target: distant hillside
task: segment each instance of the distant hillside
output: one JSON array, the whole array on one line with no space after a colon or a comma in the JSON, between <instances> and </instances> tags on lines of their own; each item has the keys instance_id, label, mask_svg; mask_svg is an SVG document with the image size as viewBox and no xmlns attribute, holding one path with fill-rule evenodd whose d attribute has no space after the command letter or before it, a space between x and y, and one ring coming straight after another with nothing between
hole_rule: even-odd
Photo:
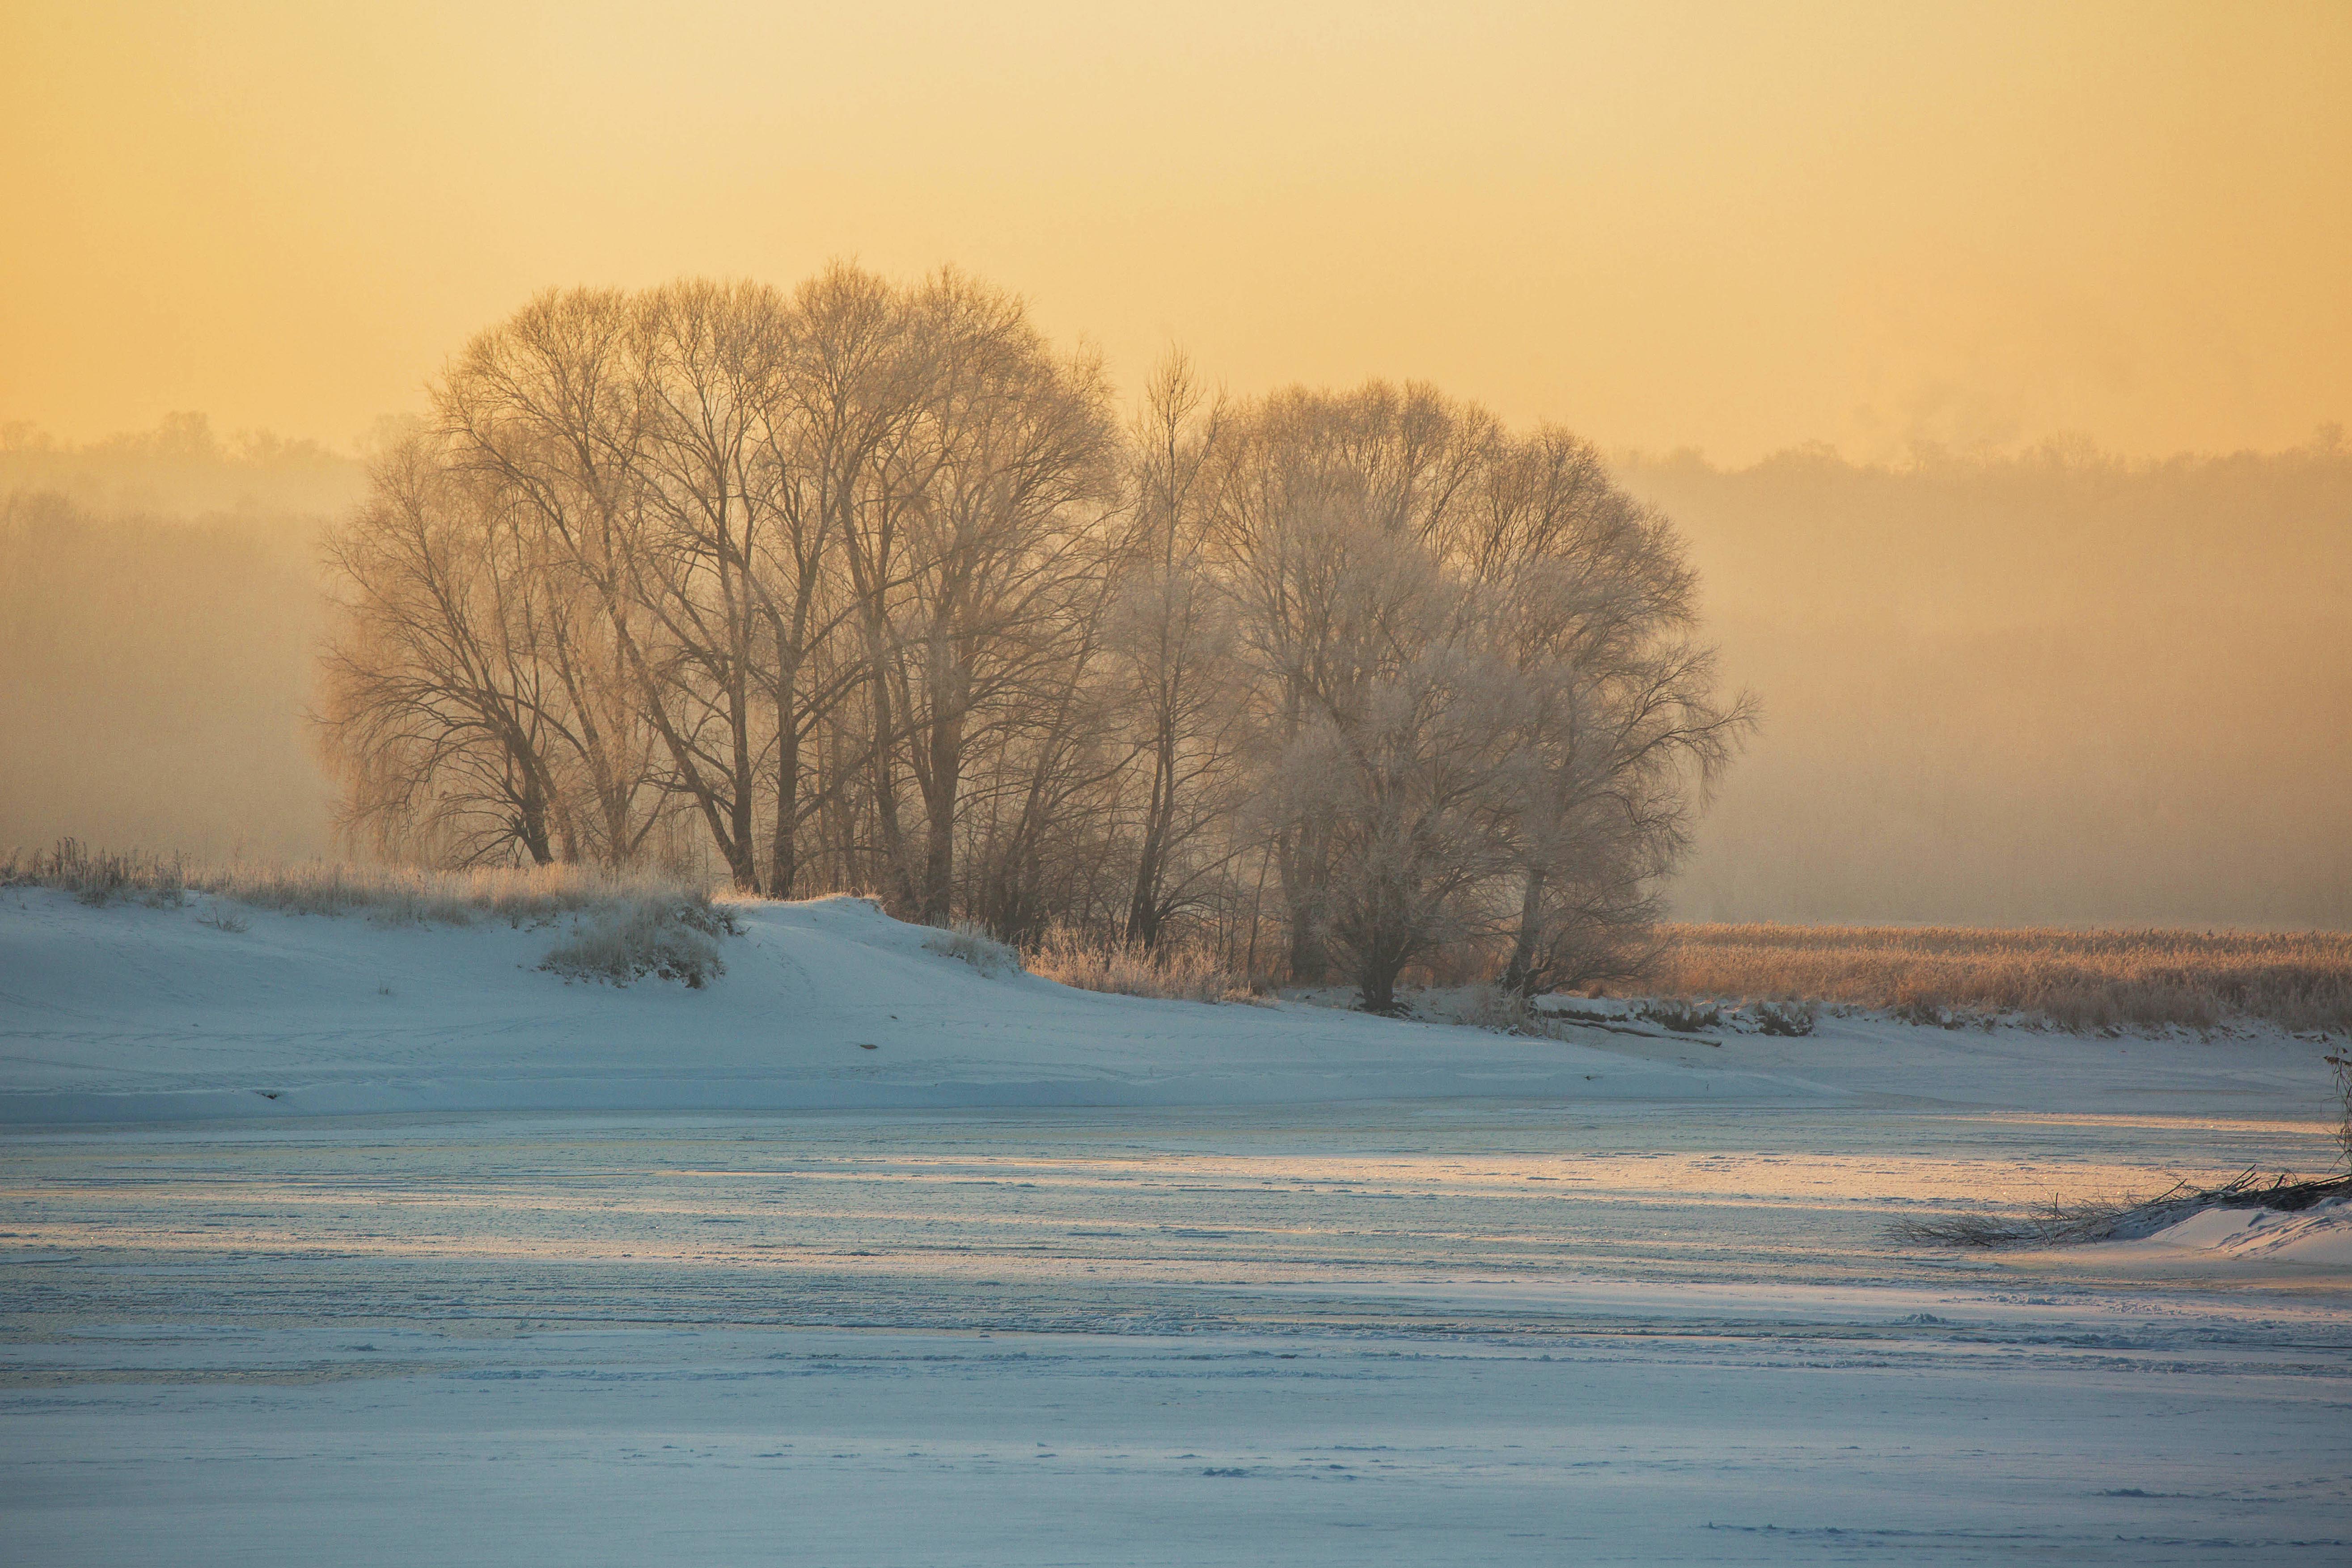
<instances>
[{"instance_id":1,"label":"distant hillside","mask_svg":"<svg viewBox=\"0 0 2352 1568\"><path fill-rule=\"evenodd\" d=\"M1822 453L1794 453L1728 472L1686 458L1620 462L1622 481L1674 517L1691 541L1729 677L1762 696L1764 727L1727 782L1675 900L1685 919L2352 927L2352 448L2332 435L2302 450L2130 465L2062 447L1989 461L1932 457L1901 470L1857 466Z\"/></svg>"}]
</instances>

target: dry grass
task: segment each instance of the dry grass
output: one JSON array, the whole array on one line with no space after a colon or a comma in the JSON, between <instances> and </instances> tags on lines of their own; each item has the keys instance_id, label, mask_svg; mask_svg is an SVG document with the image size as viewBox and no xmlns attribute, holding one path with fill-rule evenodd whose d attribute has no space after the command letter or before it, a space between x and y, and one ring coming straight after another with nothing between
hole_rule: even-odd
<instances>
[{"instance_id":1,"label":"dry grass","mask_svg":"<svg viewBox=\"0 0 2352 1568\"><path fill-rule=\"evenodd\" d=\"M618 874L573 866L446 871L341 862L205 864L173 856L93 850L68 837L47 852L12 852L0 860L0 886L37 886L64 890L94 906L123 900L177 906L190 891L209 894L256 908L307 915L362 914L383 922L467 924L485 918L521 924L654 901L710 906L708 888L651 874Z\"/></svg>"},{"instance_id":2,"label":"dry grass","mask_svg":"<svg viewBox=\"0 0 2352 1568\"><path fill-rule=\"evenodd\" d=\"M1953 1023L1969 1016L2015 1015L2076 1032L2177 1025L2210 1029L2235 1018L2259 1019L2294 1030L2352 1034L2352 933L2201 933L2176 931L1998 929L1686 924L1661 927L1662 953L1642 993L1695 997L1796 998L1888 1009L1920 1021Z\"/></svg>"},{"instance_id":3,"label":"dry grass","mask_svg":"<svg viewBox=\"0 0 2352 1568\"><path fill-rule=\"evenodd\" d=\"M1156 953L1093 941L1066 929L1055 929L1023 958L1029 972L1073 987L1125 995L1221 1003L1250 1000L1254 992L1245 980L1221 966L1208 952L1193 949L1167 949Z\"/></svg>"}]
</instances>

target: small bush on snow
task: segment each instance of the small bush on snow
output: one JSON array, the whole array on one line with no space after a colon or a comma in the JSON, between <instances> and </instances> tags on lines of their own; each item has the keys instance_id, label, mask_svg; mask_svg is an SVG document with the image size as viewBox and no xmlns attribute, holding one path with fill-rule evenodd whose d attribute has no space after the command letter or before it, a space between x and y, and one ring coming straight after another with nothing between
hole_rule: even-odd
<instances>
[{"instance_id":1,"label":"small bush on snow","mask_svg":"<svg viewBox=\"0 0 2352 1568\"><path fill-rule=\"evenodd\" d=\"M965 962L985 977L1006 972L1024 973L1022 958L1014 949L994 940L977 928L965 922L928 938L923 944L927 951Z\"/></svg>"},{"instance_id":2,"label":"small bush on snow","mask_svg":"<svg viewBox=\"0 0 2352 1568\"><path fill-rule=\"evenodd\" d=\"M649 974L699 988L726 971L715 938L741 932L732 913L701 900L680 899L638 901L595 913L548 954L540 967L570 979L596 980L622 985Z\"/></svg>"},{"instance_id":3,"label":"small bush on snow","mask_svg":"<svg viewBox=\"0 0 2352 1568\"><path fill-rule=\"evenodd\" d=\"M1661 1025L1672 1031L1685 1033L1720 1026L1722 1023L1720 1008L1714 1005L1699 1005L1675 999L1667 999L1646 1004L1640 1011L1640 1016Z\"/></svg>"},{"instance_id":4,"label":"small bush on snow","mask_svg":"<svg viewBox=\"0 0 2352 1568\"><path fill-rule=\"evenodd\" d=\"M1812 1002L1804 1000L1767 1001L1757 1004L1752 1011L1759 1031L1765 1035L1790 1037L1806 1037L1813 1033L1818 1018L1818 1008Z\"/></svg>"},{"instance_id":5,"label":"small bush on snow","mask_svg":"<svg viewBox=\"0 0 2352 1568\"><path fill-rule=\"evenodd\" d=\"M1480 984L1468 990L1455 1021L1467 1026L1513 1035L1543 1035L1549 1033L1528 997L1513 990L1491 984Z\"/></svg>"}]
</instances>

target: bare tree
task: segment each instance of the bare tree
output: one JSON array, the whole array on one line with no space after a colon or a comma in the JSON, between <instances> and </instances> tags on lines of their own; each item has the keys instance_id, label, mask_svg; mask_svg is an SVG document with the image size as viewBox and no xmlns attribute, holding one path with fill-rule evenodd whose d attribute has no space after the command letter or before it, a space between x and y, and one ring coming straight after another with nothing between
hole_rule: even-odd
<instances>
[{"instance_id":1,"label":"bare tree","mask_svg":"<svg viewBox=\"0 0 2352 1568\"><path fill-rule=\"evenodd\" d=\"M1631 974L1647 954L1638 937L1656 912L1655 889L1686 851L1695 793L1709 787L1755 721L1752 699L1718 703L1714 652L1695 640L1696 582L1671 525L1617 489L1590 446L1548 429L1520 441L1498 441L1447 542L1447 554L1496 602L1510 659L1529 694L1514 776L1512 863L1517 906L1504 984L1521 994Z\"/></svg>"},{"instance_id":2,"label":"bare tree","mask_svg":"<svg viewBox=\"0 0 2352 1568\"><path fill-rule=\"evenodd\" d=\"M1478 954L1519 992L1600 978L1631 963L1706 789L1753 719L1748 701L1717 702L1713 653L1697 637L1695 584L1672 528L1615 489L1591 449L1554 430L1514 437L1486 413L1419 386L1285 392L1239 405L1209 396L1181 353L1159 366L1122 440L1097 363L1055 352L1015 299L949 271L909 288L838 265L792 291L688 279L643 292L550 292L470 343L436 389L436 428L392 451L336 548L350 593L329 663L329 726L355 826L450 858L630 858L666 824L693 824L745 892L878 889L894 910L932 922L971 917L1020 942L1061 926L1144 951L1205 940L1255 965L1269 886L1290 978L1318 984L1342 964L1370 1008L1392 1008L1402 979L1442 952Z\"/></svg>"},{"instance_id":3,"label":"bare tree","mask_svg":"<svg viewBox=\"0 0 2352 1568\"><path fill-rule=\"evenodd\" d=\"M1330 802L1332 868L1327 897L1328 928L1367 1011L1395 1011L1395 986L1405 967L1442 945L1486 935L1485 893L1503 867L1507 836L1507 795L1500 785L1509 768L1522 697L1511 672L1467 626L1445 626L1402 666L1377 680L1349 723L1333 723L1297 757L1322 779Z\"/></svg>"},{"instance_id":4,"label":"bare tree","mask_svg":"<svg viewBox=\"0 0 2352 1568\"><path fill-rule=\"evenodd\" d=\"M1146 384L1143 408L1130 433L1133 500L1130 528L1119 558L1119 586L1109 606L1109 647L1129 696L1127 718L1146 776L1122 936L1131 946L1156 948L1171 915L1196 900L1203 883L1228 864L1234 849L1212 845L1212 833L1236 804L1230 798L1240 716L1230 604L1207 572L1204 551L1213 517L1213 466L1228 425L1223 399L1209 399L1186 356L1172 351Z\"/></svg>"},{"instance_id":5,"label":"bare tree","mask_svg":"<svg viewBox=\"0 0 2352 1568\"><path fill-rule=\"evenodd\" d=\"M619 704L561 562L551 558L530 521L496 487L450 467L445 447L427 435L413 435L391 447L372 464L370 498L327 542L341 590L338 630L324 657L326 749L347 776L346 825L391 849L415 833L438 841L435 858L470 863L519 854L541 864L591 855L614 864L632 858L654 818L641 805L646 757Z\"/></svg>"},{"instance_id":6,"label":"bare tree","mask_svg":"<svg viewBox=\"0 0 2352 1568\"><path fill-rule=\"evenodd\" d=\"M862 576L882 606L868 621L887 650L877 661L877 709L902 715L908 768L917 786L926 825L920 860L909 859L903 840L894 844L905 901L920 919L943 924L950 916L957 816L968 758L1055 684L1055 668L1072 656L1073 594L1083 603L1097 568L1099 510L1113 498L1112 429L1099 369L1092 361L1055 358L1014 299L944 273L915 300L916 330L929 345L929 385L898 459L906 473L895 560L875 550Z\"/></svg>"},{"instance_id":7,"label":"bare tree","mask_svg":"<svg viewBox=\"0 0 2352 1568\"><path fill-rule=\"evenodd\" d=\"M437 389L436 403L455 463L496 486L530 516L598 608L636 710L658 739L668 768L667 787L683 794L698 811L739 887L758 889L756 863L723 771L714 772L708 731L715 703L691 679L708 661L677 642L681 610L665 597L664 567L674 567L679 542L660 532L662 506L650 496L658 478L647 454L650 424L662 412L649 404L646 368L659 353L646 312L618 291L582 289L544 294L467 346Z\"/></svg>"},{"instance_id":8,"label":"bare tree","mask_svg":"<svg viewBox=\"0 0 2352 1568\"><path fill-rule=\"evenodd\" d=\"M772 586L762 597L770 623L778 752L770 891L788 897L798 882L802 826L826 812L844 816L841 784L861 768L839 755L851 731L838 720L843 706L879 668L887 637L887 547L881 570L858 576L848 570L868 513L878 512L886 539L898 503L890 458L905 440L921 394L923 367L898 291L870 274L837 264L801 287L781 321L781 352L761 429L762 455L774 492L773 516L763 542ZM855 621L877 637L864 663L835 651L837 634ZM811 769L804 755L812 742L829 733L836 742L830 788L822 763ZM865 735L868 752L891 743L887 719L877 718ZM872 585L873 600L854 590L854 580ZM803 789L803 772L814 774L814 787Z\"/></svg>"},{"instance_id":9,"label":"bare tree","mask_svg":"<svg viewBox=\"0 0 2352 1568\"><path fill-rule=\"evenodd\" d=\"M1364 713L1379 672L1399 662L1398 592L1416 579L1412 555L1438 532L1472 473L1488 420L1474 411L1459 410L1426 388L1394 389L1378 383L1349 395L1277 394L1249 412L1221 466L1216 538L1221 573L1236 607L1244 647L1256 668L1256 725L1262 755L1281 756L1311 729L1328 724L1347 733ZM1300 982L1318 983L1329 970L1327 925L1334 821L1328 803L1296 798L1293 811L1269 826L1286 913L1290 973Z\"/></svg>"},{"instance_id":10,"label":"bare tree","mask_svg":"<svg viewBox=\"0 0 2352 1568\"><path fill-rule=\"evenodd\" d=\"M659 686L652 689L677 748L680 775L704 813L739 889L761 892L760 790L774 726L776 650L770 642L776 618L762 578L760 541L774 508L773 467L762 460L761 439L778 343L779 300L772 289L687 280L640 297L632 332L640 422L633 495L642 510L629 564L633 600L660 630Z\"/></svg>"}]
</instances>

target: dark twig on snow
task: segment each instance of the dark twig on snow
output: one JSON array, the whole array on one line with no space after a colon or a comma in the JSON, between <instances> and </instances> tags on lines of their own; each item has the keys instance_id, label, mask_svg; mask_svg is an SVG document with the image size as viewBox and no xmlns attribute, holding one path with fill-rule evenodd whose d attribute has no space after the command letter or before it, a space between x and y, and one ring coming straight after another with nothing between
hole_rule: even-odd
<instances>
[{"instance_id":1,"label":"dark twig on snow","mask_svg":"<svg viewBox=\"0 0 2352 1568\"><path fill-rule=\"evenodd\" d=\"M2048 1211L2021 1216L1979 1214L1898 1221L1888 1228L1891 1238L1908 1245L1994 1248L2057 1246L2137 1238L2150 1235L2208 1207L2262 1208L2294 1212L2331 1198L2352 1197L2352 1173L2306 1181L2283 1173L2265 1182L2254 1168L2217 1188L2194 1188L2183 1182L2151 1198L2064 1205L2053 1197Z\"/></svg>"}]
</instances>

